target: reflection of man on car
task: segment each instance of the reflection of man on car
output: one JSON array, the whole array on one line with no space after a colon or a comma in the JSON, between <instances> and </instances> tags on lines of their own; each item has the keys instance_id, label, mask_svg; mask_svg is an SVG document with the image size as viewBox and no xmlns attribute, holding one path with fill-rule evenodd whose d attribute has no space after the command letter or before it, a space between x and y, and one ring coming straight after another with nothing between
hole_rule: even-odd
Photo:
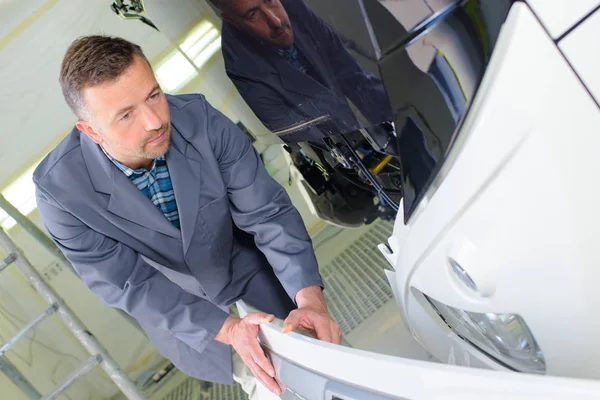
<instances>
[{"instance_id":1,"label":"reflection of man on car","mask_svg":"<svg viewBox=\"0 0 600 400\"><path fill-rule=\"evenodd\" d=\"M267 127L287 142L307 141L356 130L360 126L346 98L348 98L371 125L391 120L391 111L383 85L380 80L362 68L344 46L339 37L300 0L209 0L221 11L223 20L222 45L226 71L242 96L255 113Z\"/></svg>"}]
</instances>

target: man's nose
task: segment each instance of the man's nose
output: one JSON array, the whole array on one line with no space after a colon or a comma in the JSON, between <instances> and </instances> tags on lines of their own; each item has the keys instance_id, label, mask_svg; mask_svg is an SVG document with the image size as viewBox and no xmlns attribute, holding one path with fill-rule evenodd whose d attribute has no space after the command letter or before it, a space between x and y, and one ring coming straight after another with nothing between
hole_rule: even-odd
<instances>
[{"instance_id":1,"label":"man's nose","mask_svg":"<svg viewBox=\"0 0 600 400\"><path fill-rule=\"evenodd\" d=\"M268 23L271 28L279 28L282 26L282 22L280 18L271 10L267 10L266 13L266 18Z\"/></svg>"},{"instance_id":2,"label":"man's nose","mask_svg":"<svg viewBox=\"0 0 600 400\"><path fill-rule=\"evenodd\" d=\"M144 127L147 131L151 131L160 129L163 124L161 119L157 113L150 107L144 107L143 115L143 119Z\"/></svg>"}]
</instances>

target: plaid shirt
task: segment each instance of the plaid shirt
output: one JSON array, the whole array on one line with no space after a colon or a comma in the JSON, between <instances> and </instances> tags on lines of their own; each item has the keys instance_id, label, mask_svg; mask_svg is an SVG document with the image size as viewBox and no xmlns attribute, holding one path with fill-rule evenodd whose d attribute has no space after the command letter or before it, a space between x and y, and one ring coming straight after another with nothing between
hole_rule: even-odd
<instances>
[{"instance_id":1,"label":"plaid shirt","mask_svg":"<svg viewBox=\"0 0 600 400\"><path fill-rule=\"evenodd\" d=\"M308 69L303 59L299 53L295 45L294 45L289 49L276 49L276 52L281 56L288 62L303 73L307 73Z\"/></svg>"},{"instance_id":2,"label":"plaid shirt","mask_svg":"<svg viewBox=\"0 0 600 400\"><path fill-rule=\"evenodd\" d=\"M149 198L152 202L176 228L180 229L180 223L178 211L173 188L168 169L165 157L164 155L155 159L152 169L149 171L143 168L134 170L120 163L109 154L100 146L106 155L129 179L145 196Z\"/></svg>"}]
</instances>

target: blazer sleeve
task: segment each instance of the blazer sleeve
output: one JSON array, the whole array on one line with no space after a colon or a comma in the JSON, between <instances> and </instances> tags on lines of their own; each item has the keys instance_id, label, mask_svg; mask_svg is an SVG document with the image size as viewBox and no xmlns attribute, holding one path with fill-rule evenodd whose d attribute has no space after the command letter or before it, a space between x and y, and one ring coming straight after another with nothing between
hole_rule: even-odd
<instances>
[{"instance_id":1,"label":"blazer sleeve","mask_svg":"<svg viewBox=\"0 0 600 400\"><path fill-rule=\"evenodd\" d=\"M110 306L121 309L135 318L144 326L170 331L174 336L199 352L203 351L209 342L216 336L228 314L210 302L185 291L143 260L140 255L121 243L92 230L63 208L38 186L36 192L37 204L48 232L84 282L100 299Z\"/></svg>"},{"instance_id":2,"label":"blazer sleeve","mask_svg":"<svg viewBox=\"0 0 600 400\"><path fill-rule=\"evenodd\" d=\"M206 102L203 102L205 110L201 110L206 117L206 129L227 190L234 223L241 229L254 235L256 245L265 255L279 280L291 299L295 301L296 294L300 289L310 286L323 286L312 244L301 217L283 188L268 174L248 137L230 120Z\"/></svg>"}]
</instances>

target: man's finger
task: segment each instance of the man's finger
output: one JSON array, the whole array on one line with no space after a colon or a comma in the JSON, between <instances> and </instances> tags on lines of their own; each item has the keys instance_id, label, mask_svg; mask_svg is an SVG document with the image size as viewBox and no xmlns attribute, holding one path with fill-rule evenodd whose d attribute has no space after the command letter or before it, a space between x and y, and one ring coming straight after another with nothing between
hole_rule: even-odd
<instances>
[{"instance_id":1,"label":"man's finger","mask_svg":"<svg viewBox=\"0 0 600 400\"><path fill-rule=\"evenodd\" d=\"M258 312L256 313L252 313L247 315L244 319L247 323L249 323L253 325L259 325L262 323L267 322L271 322L274 320L274 316L269 314Z\"/></svg>"},{"instance_id":2,"label":"man's finger","mask_svg":"<svg viewBox=\"0 0 600 400\"><path fill-rule=\"evenodd\" d=\"M255 377L257 379L268 389L272 392L279 396L282 392L281 389L277 383L274 378L270 377L260 366L253 361L251 355L244 360L244 361L251 371Z\"/></svg>"},{"instance_id":3,"label":"man's finger","mask_svg":"<svg viewBox=\"0 0 600 400\"><path fill-rule=\"evenodd\" d=\"M318 316L311 321L313 325L318 339L327 342L332 343L332 332L331 327L328 320L326 320L320 316Z\"/></svg>"},{"instance_id":4,"label":"man's finger","mask_svg":"<svg viewBox=\"0 0 600 400\"><path fill-rule=\"evenodd\" d=\"M270 376L273 377L275 376L275 372L274 368L271 363L267 358L263 350L260 346L257 340L253 340L250 344L249 353L252 358L256 364Z\"/></svg>"},{"instance_id":5,"label":"man's finger","mask_svg":"<svg viewBox=\"0 0 600 400\"><path fill-rule=\"evenodd\" d=\"M299 324L299 320L297 316L297 312L293 310L285 320L282 330L282 334L286 334L298 328Z\"/></svg>"},{"instance_id":6,"label":"man's finger","mask_svg":"<svg viewBox=\"0 0 600 400\"><path fill-rule=\"evenodd\" d=\"M286 334L296 329L299 326L288 323L286 324L284 324L284 325L281 332L284 334Z\"/></svg>"}]
</instances>

